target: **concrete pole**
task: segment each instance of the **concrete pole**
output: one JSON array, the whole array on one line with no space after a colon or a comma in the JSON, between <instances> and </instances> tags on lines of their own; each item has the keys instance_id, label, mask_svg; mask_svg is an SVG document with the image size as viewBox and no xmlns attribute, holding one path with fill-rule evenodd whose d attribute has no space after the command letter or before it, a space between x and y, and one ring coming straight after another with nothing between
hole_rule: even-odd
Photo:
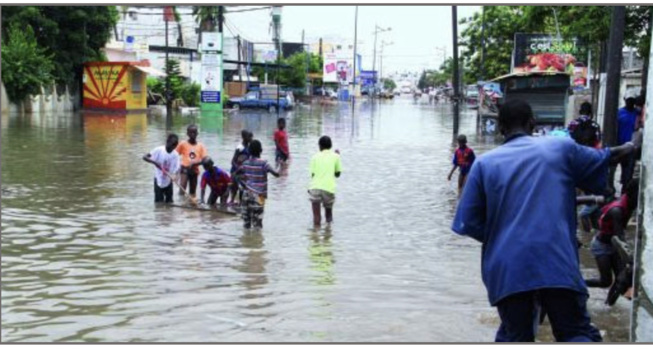
<instances>
[{"instance_id":1,"label":"concrete pole","mask_svg":"<svg viewBox=\"0 0 653 351\"><path fill-rule=\"evenodd\" d=\"M167 126L171 126L172 122L172 104L170 86L170 79L169 54L168 31L168 20L166 17L165 24L165 56L166 78L165 84L166 88L166 120Z\"/></svg>"},{"instance_id":2,"label":"concrete pole","mask_svg":"<svg viewBox=\"0 0 653 351\"><path fill-rule=\"evenodd\" d=\"M457 6L452 6L452 21L453 43L453 87L454 91L453 102L453 137L454 141L457 137L459 128L459 83L458 56L458 45L457 22Z\"/></svg>"},{"instance_id":3,"label":"concrete pole","mask_svg":"<svg viewBox=\"0 0 653 351\"><path fill-rule=\"evenodd\" d=\"M607 65L607 76L605 102L605 113L603 123L604 145L609 146L615 146L617 142L617 112L619 105L619 96L621 73L622 50L623 46L625 21L625 6L613 6L608 48Z\"/></svg>"},{"instance_id":4,"label":"concrete pole","mask_svg":"<svg viewBox=\"0 0 653 351\"><path fill-rule=\"evenodd\" d=\"M353 67L353 82L352 87L353 85L352 98L352 110L354 107L355 103L355 99L357 91L356 73L357 61L357 33L358 11L358 6L356 6L355 9L355 21L354 44Z\"/></svg>"}]
</instances>

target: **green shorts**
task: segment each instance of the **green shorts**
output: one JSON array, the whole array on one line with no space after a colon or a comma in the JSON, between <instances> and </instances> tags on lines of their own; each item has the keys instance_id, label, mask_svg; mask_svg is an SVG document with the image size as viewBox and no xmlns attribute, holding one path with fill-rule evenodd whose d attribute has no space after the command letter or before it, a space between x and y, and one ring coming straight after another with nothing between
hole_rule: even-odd
<instances>
[{"instance_id":1,"label":"green shorts","mask_svg":"<svg viewBox=\"0 0 653 351\"><path fill-rule=\"evenodd\" d=\"M322 204L324 207L329 209L332 208L335 201L335 194L319 189L312 189L308 190L310 202L315 203Z\"/></svg>"}]
</instances>

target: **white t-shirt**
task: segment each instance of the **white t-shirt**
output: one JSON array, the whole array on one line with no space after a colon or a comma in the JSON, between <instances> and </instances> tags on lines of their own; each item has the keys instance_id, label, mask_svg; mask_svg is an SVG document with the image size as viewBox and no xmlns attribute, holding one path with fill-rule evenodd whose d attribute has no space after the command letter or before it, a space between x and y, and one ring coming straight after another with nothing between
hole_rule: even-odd
<instances>
[{"instance_id":1,"label":"white t-shirt","mask_svg":"<svg viewBox=\"0 0 653 351\"><path fill-rule=\"evenodd\" d=\"M161 165L164 170L171 175L175 174L179 171L180 167L180 163L179 154L174 150L170 153L168 153L165 146L161 146L154 149L150 152L151 159ZM158 186L164 188L170 185L171 181L169 177L165 175L162 171L155 167L154 175Z\"/></svg>"}]
</instances>

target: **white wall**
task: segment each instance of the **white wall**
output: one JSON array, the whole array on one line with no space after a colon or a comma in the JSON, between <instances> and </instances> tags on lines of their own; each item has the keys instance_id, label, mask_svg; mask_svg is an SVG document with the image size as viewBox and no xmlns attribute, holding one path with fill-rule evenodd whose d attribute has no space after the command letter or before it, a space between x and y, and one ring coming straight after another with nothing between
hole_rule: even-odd
<instances>
[{"instance_id":1,"label":"white wall","mask_svg":"<svg viewBox=\"0 0 653 351\"><path fill-rule=\"evenodd\" d=\"M638 218L638 239L635 247L638 257L636 261L636 273L639 277L637 291L638 298L635 300L632 319L631 340L639 342L653 342L653 211L653 131L653 117L653 79L649 79L647 89L645 125L648 130L644 134L644 142L641 160L641 187ZM648 75L653 78L653 65L649 65ZM653 54L653 47L651 53Z\"/></svg>"}]
</instances>

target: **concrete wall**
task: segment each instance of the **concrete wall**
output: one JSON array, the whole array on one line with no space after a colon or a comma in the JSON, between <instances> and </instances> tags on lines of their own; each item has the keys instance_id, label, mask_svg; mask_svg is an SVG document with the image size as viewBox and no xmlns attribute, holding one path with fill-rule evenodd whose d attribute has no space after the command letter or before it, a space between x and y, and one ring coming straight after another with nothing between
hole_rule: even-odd
<instances>
[{"instance_id":1,"label":"concrete wall","mask_svg":"<svg viewBox=\"0 0 653 351\"><path fill-rule=\"evenodd\" d=\"M648 80L645 125L648 130L644 134L644 142L641 160L641 187L638 217L638 224L636 248L635 279L636 297L633 304L633 310L631 330L631 340L641 342L653 342L653 128L651 115L653 114L653 80ZM649 77L653 77L653 64L648 71Z\"/></svg>"},{"instance_id":2,"label":"concrete wall","mask_svg":"<svg viewBox=\"0 0 653 351\"><path fill-rule=\"evenodd\" d=\"M17 103L9 102L4 85L2 83L2 113L38 113L43 112L60 113L74 111L80 109L80 100L76 94L71 94L67 88L63 93L59 94L54 87L47 89L41 88L41 94L34 96L29 96L21 103Z\"/></svg>"}]
</instances>

